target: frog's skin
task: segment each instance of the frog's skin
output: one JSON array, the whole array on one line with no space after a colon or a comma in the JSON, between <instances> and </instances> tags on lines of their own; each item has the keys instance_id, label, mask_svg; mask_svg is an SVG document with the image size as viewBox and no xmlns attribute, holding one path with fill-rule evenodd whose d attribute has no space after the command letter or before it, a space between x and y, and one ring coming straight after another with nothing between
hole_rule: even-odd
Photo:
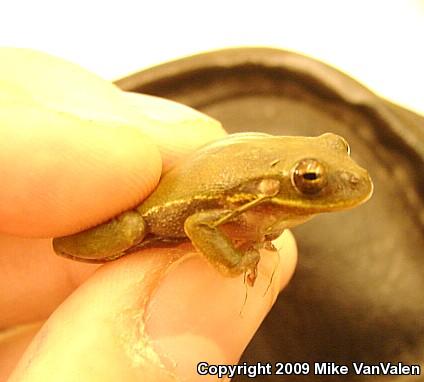
<instances>
[{"instance_id":1,"label":"frog's skin","mask_svg":"<svg viewBox=\"0 0 424 382\"><path fill-rule=\"evenodd\" d=\"M101 262L115 259L150 244L157 245L190 239L195 248L224 275L235 276L245 273L250 286L254 283L259 255L258 249L262 247L272 248L271 242L287 228L303 222L319 213L343 210L357 206L370 198L373 188L372 182L366 170L360 167L350 158L349 147L344 139L336 135L329 133L316 137L273 136L260 133L242 133L232 135L204 146L163 176L156 190L138 207L94 228L73 235L53 239L54 249L58 254L82 261Z\"/></svg>"}]
</instances>

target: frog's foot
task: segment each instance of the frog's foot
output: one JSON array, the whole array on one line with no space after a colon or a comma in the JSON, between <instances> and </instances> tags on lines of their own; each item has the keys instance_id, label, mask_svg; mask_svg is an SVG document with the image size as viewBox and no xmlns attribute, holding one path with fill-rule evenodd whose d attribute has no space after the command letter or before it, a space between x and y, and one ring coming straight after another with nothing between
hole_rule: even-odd
<instances>
[{"instance_id":1,"label":"frog's foot","mask_svg":"<svg viewBox=\"0 0 424 382\"><path fill-rule=\"evenodd\" d=\"M248 286L253 287L256 280L258 274L257 267L260 259L260 255L256 250L255 252L256 256L254 259L248 260L246 261L250 261L246 270L245 271L245 282L246 282ZM244 259L251 256L246 255L242 258Z\"/></svg>"},{"instance_id":2,"label":"frog's foot","mask_svg":"<svg viewBox=\"0 0 424 382\"><path fill-rule=\"evenodd\" d=\"M268 241L264 241L263 246L263 248L269 251L276 252L277 250L277 249L273 243L271 242L273 241L266 240Z\"/></svg>"},{"instance_id":3,"label":"frog's foot","mask_svg":"<svg viewBox=\"0 0 424 382\"><path fill-rule=\"evenodd\" d=\"M226 216L230 212L226 210L210 210L197 213L186 219L184 227L186 233L194 245L216 269L226 276L234 277L242 274L246 274L246 280L249 286L253 286L257 275L257 267L260 257L259 252L255 249L250 248L246 250L240 248L236 248L232 242L214 223Z\"/></svg>"}]
</instances>

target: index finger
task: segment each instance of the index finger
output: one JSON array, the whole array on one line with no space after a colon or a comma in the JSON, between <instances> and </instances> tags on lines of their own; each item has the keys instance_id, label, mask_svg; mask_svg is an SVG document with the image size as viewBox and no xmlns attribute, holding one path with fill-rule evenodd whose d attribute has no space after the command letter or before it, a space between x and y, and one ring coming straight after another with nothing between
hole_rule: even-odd
<instances>
[{"instance_id":1,"label":"index finger","mask_svg":"<svg viewBox=\"0 0 424 382\"><path fill-rule=\"evenodd\" d=\"M152 120L145 124L139 111L139 127L123 125L114 121L109 122L80 119L76 116L44 109L40 106L22 105L12 105L0 109L0 123L2 127L0 146L0 173L2 177L2 186L0 190L0 232L29 237L48 237L65 235L95 225L135 205L149 195L158 182L163 168L168 169L181 157L207 141L225 135L219 123L210 118L198 118L194 111L183 111L189 117L176 121L156 122ZM197 122L190 119L192 114L196 116ZM159 102L166 111L163 99ZM144 99L139 97L138 103Z\"/></svg>"},{"instance_id":2,"label":"index finger","mask_svg":"<svg viewBox=\"0 0 424 382\"><path fill-rule=\"evenodd\" d=\"M205 142L226 134L218 122L188 108L165 100L122 92L118 88L77 66L43 53L20 49L6 49L0 49L0 82L5 85L0 89L0 174L2 181L0 192L0 232L27 237L47 237L67 235L100 223L137 204L153 190L159 180L162 169L168 169L179 158Z\"/></svg>"},{"instance_id":3,"label":"index finger","mask_svg":"<svg viewBox=\"0 0 424 382\"><path fill-rule=\"evenodd\" d=\"M12 104L0 109L1 141L0 146L0 172L2 180L0 191L0 231L11 234L23 236L51 237L77 231L106 219L112 211L128 208L138 202L152 190L158 181L161 173L161 160L159 152L155 145L135 128L119 125L115 122L95 121L80 119L74 115L47 110L40 106Z\"/></svg>"}]
</instances>

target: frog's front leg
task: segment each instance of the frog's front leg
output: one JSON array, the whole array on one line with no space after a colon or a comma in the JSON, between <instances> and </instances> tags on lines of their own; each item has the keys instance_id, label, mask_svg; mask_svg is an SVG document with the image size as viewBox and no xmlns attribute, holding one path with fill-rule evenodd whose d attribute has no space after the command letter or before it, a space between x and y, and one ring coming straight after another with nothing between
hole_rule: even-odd
<instances>
[{"instance_id":1,"label":"frog's front leg","mask_svg":"<svg viewBox=\"0 0 424 382\"><path fill-rule=\"evenodd\" d=\"M235 247L230 239L221 231L216 223L233 212L226 210L210 210L196 213L187 218L184 225L185 232L192 242L195 247L206 257L209 262L223 274L227 276L237 276L245 273L247 277L246 279L249 285L253 287L257 273L257 267L260 257L259 253L256 249L252 248L244 250Z\"/></svg>"},{"instance_id":2,"label":"frog's front leg","mask_svg":"<svg viewBox=\"0 0 424 382\"><path fill-rule=\"evenodd\" d=\"M115 218L107 222L82 232L67 236L56 238L53 241L53 247L56 253L63 256L82 261L93 262L103 262L115 259L125 254L126 250L140 243L146 235L147 226L142 216L136 211L128 211L119 215Z\"/></svg>"}]
</instances>

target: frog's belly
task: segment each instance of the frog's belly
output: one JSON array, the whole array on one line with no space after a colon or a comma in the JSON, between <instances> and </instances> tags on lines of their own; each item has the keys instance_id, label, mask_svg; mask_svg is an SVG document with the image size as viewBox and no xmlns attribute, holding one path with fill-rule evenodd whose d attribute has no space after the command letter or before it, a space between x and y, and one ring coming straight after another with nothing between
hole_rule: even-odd
<instances>
[{"instance_id":1,"label":"frog's belly","mask_svg":"<svg viewBox=\"0 0 424 382\"><path fill-rule=\"evenodd\" d=\"M297 225L313 216L300 216L296 213L266 205L260 205L248 210L227 223L220 226L219 227L227 236L234 240L242 241L259 242L273 240L279 236L285 229ZM143 216L149 227L149 232L155 236L170 238L185 238L184 223L187 218L198 210L219 209L229 210L228 206L219 206L216 202L212 201L207 206L203 200L201 206L187 205L183 204L170 209L165 206L155 208L152 215L147 214Z\"/></svg>"},{"instance_id":2,"label":"frog's belly","mask_svg":"<svg viewBox=\"0 0 424 382\"><path fill-rule=\"evenodd\" d=\"M239 216L236 220L223 225L221 228L229 237L235 240L258 242L273 240L280 236L285 229L301 223L310 218L309 216L298 216L294 217L286 211L275 211L275 209L262 208L258 208L247 211Z\"/></svg>"}]
</instances>

